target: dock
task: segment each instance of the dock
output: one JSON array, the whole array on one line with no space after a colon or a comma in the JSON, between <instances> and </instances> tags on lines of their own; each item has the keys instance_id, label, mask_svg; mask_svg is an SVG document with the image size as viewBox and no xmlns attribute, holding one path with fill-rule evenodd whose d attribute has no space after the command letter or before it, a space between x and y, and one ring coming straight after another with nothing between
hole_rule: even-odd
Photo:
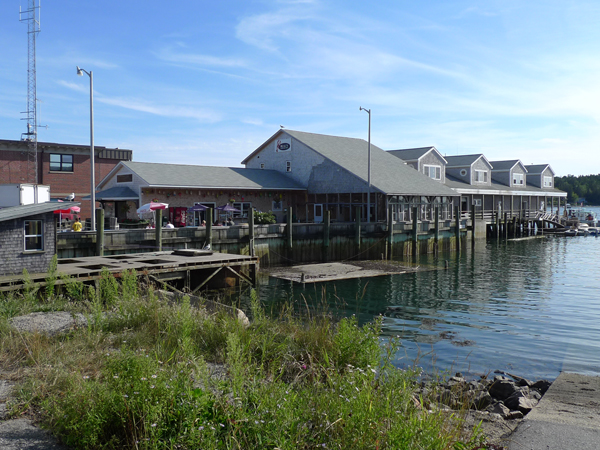
<instances>
[{"instance_id":1,"label":"dock","mask_svg":"<svg viewBox=\"0 0 600 450\"><path fill-rule=\"evenodd\" d=\"M93 285L107 271L118 279L124 271L134 269L139 277L147 277L150 281L165 285L169 288L194 294L202 290L218 289L242 285L255 286L258 267L258 258L249 256L214 252L209 250L183 249L179 250L147 253L136 253L120 255L58 259L57 276L56 285L65 284L65 278ZM0 291L22 290L25 285L23 274L0 276ZM48 273L29 274L30 281L39 286L45 286Z\"/></svg>"}]
</instances>

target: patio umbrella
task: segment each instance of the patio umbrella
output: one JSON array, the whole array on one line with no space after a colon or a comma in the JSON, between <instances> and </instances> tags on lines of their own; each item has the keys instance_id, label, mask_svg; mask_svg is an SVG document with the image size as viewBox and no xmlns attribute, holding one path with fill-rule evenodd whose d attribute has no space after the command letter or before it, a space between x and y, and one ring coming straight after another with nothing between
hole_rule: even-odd
<instances>
[{"instance_id":1,"label":"patio umbrella","mask_svg":"<svg viewBox=\"0 0 600 450\"><path fill-rule=\"evenodd\" d=\"M63 214L68 215L66 214L71 215L73 213L79 213L80 211L80 207L76 206L72 206L72 207L64 209L59 209L54 211L54 214L59 214L59 224L62 224L62 216ZM73 220L73 216L69 216L69 220Z\"/></svg>"},{"instance_id":2,"label":"patio umbrella","mask_svg":"<svg viewBox=\"0 0 600 450\"><path fill-rule=\"evenodd\" d=\"M239 212L241 211L228 204L225 205L223 205L216 208L217 210L229 212Z\"/></svg>"},{"instance_id":3,"label":"patio umbrella","mask_svg":"<svg viewBox=\"0 0 600 450\"><path fill-rule=\"evenodd\" d=\"M189 208L188 207L188 212L205 211L209 208L205 206L200 204L197 204L193 206Z\"/></svg>"},{"instance_id":4,"label":"patio umbrella","mask_svg":"<svg viewBox=\"0 0 600 450\"><path fill-rule=\"evenodd\" d=\"M137 209L137 214L140 215L155 211L155 210L160 209L164 210L164 209L168 208L168 204L165 203L151 202L141 206L141 207Z\"/></svg>"}]
</instances>

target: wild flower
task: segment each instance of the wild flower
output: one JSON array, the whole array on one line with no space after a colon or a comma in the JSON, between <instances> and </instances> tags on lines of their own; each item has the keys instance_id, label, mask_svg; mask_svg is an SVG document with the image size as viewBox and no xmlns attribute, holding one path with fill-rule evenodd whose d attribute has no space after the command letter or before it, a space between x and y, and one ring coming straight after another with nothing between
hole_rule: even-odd
<instances>
[{"instance_id":1,"label":"wild flower","mask_svg":"<svg viewBox=\"0 0 600 450\"><path fill-rule=\"evenodd\" d=\"M146 381L148 379L144 377L141 377L142 382L143 381Z\"/></svg>"},{"instance_id":2,"label":"wild flower","mask_svg":"<svg viewBox=\"0 0 600 450\"><path fill-rule=\"evenodd\" d=\"M88 379L91 377L87 376L83 376L83 379Z\"/></svg>"},{"instance_id":3,"label":"wild flower","mask_svg":"<svg viewBox=\"0 0 600 450\"><path fill-rule=\"evenodd\" d=\"M151 376L152 378L156 379L157 377L157 375L155 374Z\"/></svg>"},{"instance_id":4,"label":"wild flower","mask_svg":"<svg viewBox=\"0 0 600 450\"><path fill-rule=\"evenodd\" d=\"M157 423L153 423L152 425L151 423L151 427L156 427L157 425Z\"/></svg>"}]
</instances>

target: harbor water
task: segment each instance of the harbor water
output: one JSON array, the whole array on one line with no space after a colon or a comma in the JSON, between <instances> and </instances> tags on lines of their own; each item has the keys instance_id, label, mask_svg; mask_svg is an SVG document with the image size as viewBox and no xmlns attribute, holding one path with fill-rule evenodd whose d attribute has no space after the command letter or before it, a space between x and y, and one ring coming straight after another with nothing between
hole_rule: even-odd
<instances>
[{"instance_id":1,"label":"harbor water","mask_svg":"<svg viewBox=\"0 0 600 450\"><path fill-rule=\"evenodd\" d=\"M284 302L315 311L327 310L339 316L356 315L362 324L383 314L383 340L398 336L402 344L395 362L400 368L416 364L428 372L459 371L473 376L502 370L532 379L555 379L561 371L600 376L600 238L551 236L541 238L507 241L480 241L473 247L468 242L460 254L426 255L406 263L419 265L424 271L404 274L312 284L293 283L273 278L264 281L259 288L260 299L275 309Z\"/></svg>"}]
</instances>

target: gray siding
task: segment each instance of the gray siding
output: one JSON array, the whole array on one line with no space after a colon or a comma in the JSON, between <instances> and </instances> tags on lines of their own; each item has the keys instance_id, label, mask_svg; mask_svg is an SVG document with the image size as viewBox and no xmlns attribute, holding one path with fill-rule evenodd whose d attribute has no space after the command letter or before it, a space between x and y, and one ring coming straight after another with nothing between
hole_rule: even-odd
<instances>
[{"instance_id":1,"label":"gray siding","mask_svg":"<svg viewBox=\"0 0 600 450\"><path fill-rule=\"evenodd\" d=\"M471 180L471 185L478 185L491 186L492 175L490 171L489 167L484 160L481 158L474 163L472 167ZM487 183L481 182L475 182L475 171L477 170L487 171Z\"/></svg>"},{"instance_id":2,"label":"gray siding","mask_svg":"<svg viewBox=\"0 0 600 450\"><path fill-rule=\"evenodd\" d=\"M357 193L366 192L369 184L342 168L338 165L328 160L324 160L321 164L315 166L307 183L308 193L321 193L325 194L344 193ZM373 188L372 193L377 191Z\"/></svg>"},{"instance_id":3,"label":"gray siding","mask_svg":"<svg viewBox=\"0 0 600 450\"><path fill-rule=\"evenodd\" d=\"M53 213L46 213L28 217L8 220L0 222L0 262L0 275L12 275L21 274L25 268L30 273L42 273L47 271L51 260L56 252L56 230ZM43 220L44 236L44 251L38 252L24 253L24 220Z\"/></svg>"},{"instance_id":4,"label":"gray siding","mask_svg":"<svg viewBox=\"0 0 600 450\"><path fill-rule=\"evenodd\" d=\"M257 154L247 161L246 166L248 168L260 169L260 163L265 164L264 169L271 169L285 174L303 186L308 186L312 176L313 167L316 167L324 163L325 159L302 143L294 138L292 140L291 151L283 152L275 152L276 139L270 142ZM286 172L286 161L291 161L291 172Z\"/></svg>"},{"instance_id":5,"label":"gray siding","mask_svg":"<svg viewBox=\"0 0 600 450\"><path fill-rule=\"evenodd\" d=\"M423 173L425 165L441 166L441 180L438 180L442 183L445 183L445 164L434 151L431 151L421 159L420 164L419 170Z\"/></svg>"},{"instance_id":6,"label":"gray siding","mask_svg":"<svg viewBox=\"0 0 600 450\"><path fill-rule=\"evenodd\" d=\"M447 168L446 169L446 173L451 176L466 183L471 184L471 171L470 166L465 166L467 167ZM466 171L466 174L464 175L461 174L462 169Z\"/></svg>"},{"instance_id":7,"label":"gray siding","mask_svg":"<svg viewBox=\"0 0 600 450\"><path fill-rule=\"evenodd\" d=\"M504 171L500 172L494 171L492 169L492 179L497 182L504 185L509 186L511 186L512 176L510 171Z\"/></svg>"}]
</instances>

